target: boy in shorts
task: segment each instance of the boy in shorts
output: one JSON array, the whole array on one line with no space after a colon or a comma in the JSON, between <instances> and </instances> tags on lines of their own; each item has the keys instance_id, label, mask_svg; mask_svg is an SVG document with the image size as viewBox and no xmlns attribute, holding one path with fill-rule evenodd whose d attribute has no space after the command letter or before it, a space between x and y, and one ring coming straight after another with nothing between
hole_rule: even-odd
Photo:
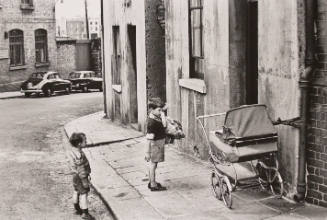
<instances>
[{"instance_id":1,"label":"boy in shorts","mask_svg":"<svg viewBox=\"0 0 327 220\"><path fill-rule=\"evenodd\" d=\"M90 186L89 177L91 170L88 160L82 150L82 149L86 144L86 137L84 133L73 133L69 140L72 146L71 150L69 153L69 158L70 156L72 166L71 167L74 173L73 178L74 193L73 194L73 201L76 214L82 215L82 219L92 219L92 216L88 212L88 201L87 197L90 190Z\"/></svg>"},{"instance_id":2,"label":"boy in shorts","mask_svg":"<svg viewBox=\"0 0 327 220\"><path fill-rule=\"evenodd\" d=\"M149 175L150 179L148 187L151 191L160 191L168 189L160 184L161 183L156 182L156 170L158 163L164 161L164 148L166 135L165 131L166 123L166 117L164 112L164 108L165 104L158 98L153 98L149 103L149 107L150 111L147 122L147 132L146 137L147 141L146 145L145 160L150 163L149 168Z\"/></svg>"}]
</instances>

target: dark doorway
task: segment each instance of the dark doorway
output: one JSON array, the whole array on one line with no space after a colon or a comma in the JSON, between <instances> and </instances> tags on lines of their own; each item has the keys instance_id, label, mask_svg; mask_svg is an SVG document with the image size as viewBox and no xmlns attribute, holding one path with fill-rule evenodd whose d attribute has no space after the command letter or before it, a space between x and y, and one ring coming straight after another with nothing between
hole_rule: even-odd
<instances>
[{"instance_id":1,"label":"dark doorway","mask_svg":"<svg viewBox=\"0 0 327 220\"><path fill-rule=\"evenodd\" d=\"M248 6L248 29L247 27L248 32L247 37L247 64L246 85L246 104L258 104L258 5L257 1L249 1Z\"/></svg>"},{"instance_id":2,"label":"dark doorway","mask_svg":"<svg viewBox=\"0 0 327 220\"><path fill-rule=\"evenodd\" d=\"M128 81L130 90L130 123L137 123L138 121L138 110L137 103L138 105L137 98L137 69L136 40L136 26L134 25L128 25L127 27L128 41L129 45L128 46L128 63L129 67L128 68L129 70L127 74L128 74Z\"/></svg>"},{"instance_id":3,"label":"dark doorway","mask_svg":"<svg viewBox=\"0 0 327 220\"><path fill-rule=\"evenodd\" d=\"M117 88L121 87L121 47L120 34L120 30L119 26L112 26L113 47L112 64L112 75L113 95L113 119L120 120L121 120L121 92L120 94L121 89L117 89Z\"/></svg>"}]
</instances>

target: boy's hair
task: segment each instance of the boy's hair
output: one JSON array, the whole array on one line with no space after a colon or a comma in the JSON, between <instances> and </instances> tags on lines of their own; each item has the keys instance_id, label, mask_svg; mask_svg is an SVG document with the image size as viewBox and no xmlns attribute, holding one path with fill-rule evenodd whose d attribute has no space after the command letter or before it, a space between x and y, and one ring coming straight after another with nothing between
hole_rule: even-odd
<instances>
[{"instance_id":1,"label":"boy's hair","mask_svg":"<svg viewBox=\"0 0 327 220\"><path fill-rule=\"evenodd\" d=\"M153 97L155 98L150 98L149 100L148 107L154 109L159 107L161 108L166 104L158 97Z\"/></svg>"},{"instance_id":2,"label":"boy's hair","mask_svg":"<svg viewBox=\"0 0 327 220\"><path fill-rule=\"evenodd\" d=\"M85 138L85 134L84 133L80 133L74 132L71 136L69 140L71 144L75 147L76 147L81 143L82 143Z\"/></svg>"}]
</instances>

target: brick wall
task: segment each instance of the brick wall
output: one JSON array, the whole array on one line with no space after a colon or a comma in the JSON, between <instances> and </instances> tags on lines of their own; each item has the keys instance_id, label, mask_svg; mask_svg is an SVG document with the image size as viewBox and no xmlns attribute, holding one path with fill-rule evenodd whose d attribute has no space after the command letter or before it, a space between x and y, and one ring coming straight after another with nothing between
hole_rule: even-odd
<instances>
[{"instance_id":1,"label":"brick wall","mask_svg":"<svg viewBox=\"0 0 327 220\"><path fill-rule=\"evenodd\" d=\"M307 165L308 175L307 179L308 183L307 201L314 204L323 206L327 208L327 87L319 86L313 86L310 92L311 107L310 108L310 124L307 149Z\"/></svg>"},{"instance_id":2,"label":"brick wall","mask_svg":"<svg viewBox=\"0 0 327 220\"><path fill-rule=\"evenodd\" d=\"M316 53L317 61L316 69L312 81L312 87L310 93L310 120L308 136L307 155L307 164L308 174L307 183L308 181L307 201L314 204L327 207L327 71L326 63L327 59L327 41L326 39L327 23L326 19L327 15L327 7L326 2L322 0L317 0L317 10L318 10L316 23L317 31Z\"/></svg>"},{"instance_id":3,"label":"brick wall","mask_svg":"<svg viewBox=\"0 0 327 220\"><path fill-rule=\"evenodd\" d=\"M11 70L9 67L10 59L0 59L0 91L6 91L19 89L20 82L26 79L33 71L55 70L57 65L56 45L55 38L55 21L54 10L55 0L34 0L34 10L21 10L20 0L13 0L11 1L2 1L2 9L0 9L1 18L0 21L0 47L4 48L8 51L5 53L9 53L9 39L3 37L5 32L8 32L13 29L21 29L24 33L24 37L25 65L23 69ZM34 31L40 28L47 30L48 40L48 49L49 65L40 67L35 67L35 40Z\"/></svg>"},{"instance_id":4,"label":"brick wall","mask_svg":"<svg viewBox=\"0 0 327 220\"><path fill-rule=\"evenodd\" d=\"M76 58L75 60L76 54L76 42L75 40L73 41L67 41L57 42L57 70L61 75L63 78L67 78L69 73L75 70L76 70Z\"/></svg>"}]
</instances>

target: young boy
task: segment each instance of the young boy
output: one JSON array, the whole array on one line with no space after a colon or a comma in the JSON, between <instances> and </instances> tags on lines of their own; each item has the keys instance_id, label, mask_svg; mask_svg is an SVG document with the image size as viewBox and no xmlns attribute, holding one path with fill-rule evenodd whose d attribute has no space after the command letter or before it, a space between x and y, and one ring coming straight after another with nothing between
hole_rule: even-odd
<instances>
[{"instance_id":1,"label":"young boy","mask_svg":"<svg viewBox=\"0 0 327 220\"><path fill-rule=\"evenodd\" d=\"M150 183L149 181L148 188L152 191L159 191L166 190L166 187L162 186L160 183L156 182L156 172L157 164L164 161L164 148L166 135L165 133L166 121L166 117L163 108L165 104L158 98L153 98L155 99L150 100L149 105L150 112L148 117L147 124L147 134L146 136L147 140L145 156L145 161L150 162L149 171Z\"/></svg>"},{"instance_id":2,"label":"young boy","mask_svg":"<svg viewBox=\"0 0 327 220\"><path fill-rule=\"evenodd\" d=\"M92 219L91 215L89 215L88 210L88 201L87 197L90 190L90 186L89 177L91 170L88 160L82 150L82 149L86 144L86 137L84 133L73 133L70 138L70 142L72 146L71 150L69 155L72 163L72 169L74 173L73 178L73 184L74 188L73 199L74 207L76 211L75 213L81 215L83 219Z\"/></svg>"}]
</instances>

